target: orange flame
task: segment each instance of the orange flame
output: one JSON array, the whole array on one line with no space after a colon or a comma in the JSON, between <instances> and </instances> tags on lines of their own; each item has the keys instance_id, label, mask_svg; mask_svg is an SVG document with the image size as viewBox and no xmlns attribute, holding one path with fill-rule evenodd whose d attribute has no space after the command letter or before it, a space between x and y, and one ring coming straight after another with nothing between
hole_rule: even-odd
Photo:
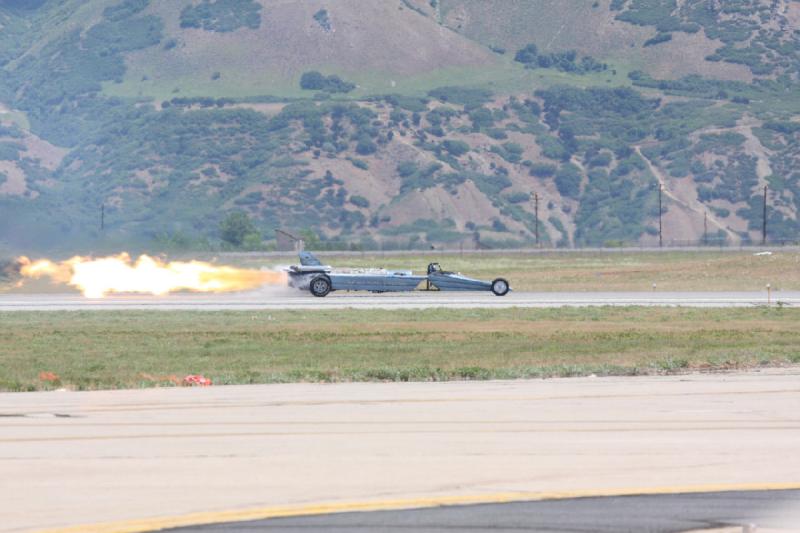
<instances>
[{"instance_id":1,"label":"orange flame","mask_svg":"<svg viewBox=\"0 0 800 533\"><path fill-rule=\"evenodd\" d=\"M286 283L286 273L214 265L206 262L195 261L185 262L165 262L143 254L134 262L126 252L118 255L95 259L77 256L65 261L55 262L46 259L33 261L25 257L19 258L21 276L29 278L47 277L58 283L65 283L80 289L85 297L100 298L113 293L140 293L160 295L183 290L202 292L226 292L253 289L265 284L282 285Z\"/></svg>"}]
</instances>

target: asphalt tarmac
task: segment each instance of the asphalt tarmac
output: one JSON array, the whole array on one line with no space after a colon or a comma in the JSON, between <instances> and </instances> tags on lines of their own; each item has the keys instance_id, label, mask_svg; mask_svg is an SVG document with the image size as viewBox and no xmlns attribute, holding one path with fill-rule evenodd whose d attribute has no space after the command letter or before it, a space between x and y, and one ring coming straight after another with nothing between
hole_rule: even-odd
<instances>
[{"instance_id":1,"label":"asphalt tarmac","mask_svg":"<svg viewBox=\"0 0 800 533\"><path fill-rule=\"evenodd\" d=\"M738 533L778 531L800 532L800 490L779 491L744 491L571 499L465 506L455 506L413 510L347 513L206 525L166 530L175 533L254 533L258 532L281 533L324 533L387 532L437 533L459 531L474 533L508 533L524 531L542 533L667 533L705 530L726 530Z\"/></svg>"},{"instance_id":2,"label":"asphalt tarmac","mask_svg":"<svg viewBox=\"0 0 800 533\"><path fill-rule=\"evenodd\" d=\"M615 499L594 505L591 501L434 509L443 505L487 504L606 496L800 489L800 370L796 367L742 373L475 382L298 384L80 392L66 391L0 394L0 532L51 530L73 533L136 532L203 524L282 518L281 527L302 531L327 521L372 521L360 531L386 531L391 523L406 524L391 531L432 524L454 531L474 523L477 532L494 522L509 529L540 516L545 520L561 520L577 531L596 531L579 525L620 518L635 526L667 502L654 523L684 525L679 519L696 516L700 526L709 520L762 520L748 512L784 493L718 499L696 495L681 500ZM408 513L323 516L339 512L427 509ZM765 522L759 533L781 526L780 522ZM320 515L291 523L288 517ZM615 531L663 531L639 528Z\"/></svg>"},{"instance_id":3,"label":"asphalt tarmac","mask_svg":"<svg viewBox=\"0 0 800 533\"><path fill-rule=\"evenodd\" d=\"M800 291L746 292L603 292L545 293L513 292L501 298L490 293L426 292L373 294L357 292L353 293L335 293L323 298L316 298L307 293L289 289L266 289L243 293L215 294L196 294L186 293L161 296L143 295L114 295L100 299L88 299L78 294L0 294L0 311L90 310L234 310L321 309L416 309L439 308L541 308L575 306L674 306L697 307L747 307L771 305L800 306Z\"/></svg>"}]
</instances>

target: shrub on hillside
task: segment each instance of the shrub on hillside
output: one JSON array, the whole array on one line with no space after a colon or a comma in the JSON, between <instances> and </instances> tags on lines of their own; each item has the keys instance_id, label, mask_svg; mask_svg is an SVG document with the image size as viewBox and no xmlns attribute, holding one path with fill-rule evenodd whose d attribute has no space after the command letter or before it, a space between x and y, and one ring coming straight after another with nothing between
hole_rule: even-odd
<instances>
[{"instance_id":1,"label":"shrub on hillside","mask_svg":"<svg viewBox=\"0 0 800 533\"><path fill-rule=\"evenodd\" d=\"M332 24L330 20L329 14L327 10L323 8L319 10L314 14L313 18L320 26L324 31L329 32L332 30Z\"/></svg>"},{"instance_id":2,"label":"shrub on hillside","mask_svg":"<svg viewBox=\"0 0 800 533\"><path fill-rule=\"evenodd\" d=\"M408 177L417 172L418 166L415 162L411 161L403 161L398 164L396 169L398 173L401 177Z\"/></svg>"},{"instance_id":3,"label":"shrub on hillside","mask_svg":"<svg viewBox=\"0 0 800 533\"><path fill-rule=\"evenodd\" d=\"M644 47L648 47L667 42L672 40L672 33L659 33L654 37L644 42Z\"/></svg>"},{"instance_id":4,"label":"shrub on hillside","mask_svg":"<svg viewBox=\"0 0 800 533\"><path fill-rule=\"evenodd\" d=\"M452 155L456 157L466 154L470 150L470 146L466 142L457 140L445 140L442 144L443 148Z\"/></svg>"},{"instance_id":5,"label":"shrub on hillside","mask_svg":"<svg viewBox=\"0 0 800 533\"><path fill-rule=\"evenodd\" d=\"M571 163L567 163L560 168L555 177L555 183L559 193L563 196L571 198L577 198L580 194L580 186L582 178L579 168Z\"/></svg>"},{"instance_id":6,"label":"shrub on hillside","mask_svg":"<svg viewBox=\"0 0 800 533\"><path fill-rule=\"evenodd\" d=\"M356 85L346 81L335 75L326 76L316 71L310 71L302 74L300 81L300 87L304 90L315 90L333 93L347 93L355 89Z\"/></svg>"},{"instance_id":7,"label":"shrub on hillside","mask_svg":"<svg viewBox=\"0 0 800 533\"><path fill-rule=\"evenodd\" d=\"M253 0L217 0L213 3L209 0L203 0L199 5L189 5L181 11L180 20L182 28L194 28L217 32L231 32L243 27L254 29L259 29L261 22L261 5Z\"/></svg>"},{"instance_id":8,"label":"shrub on hillside","mask_svg":"<svg viewBox=\"0 0 800 533\"><path fill-rule=\"evenodd\" d=\"M363 208L369 208L370 204L367 198L359 195L355 195L350 197L350 203L358 207Z\"/></svg>"},{"instance_id":9,"label":"shrub on hillside","mask_svg":"<svg viewBox=\"0 0 800 533\"><path fill-rule=\"evenodd\" d=\"M368 135L362 134L358 139L356 147L356 152L360 155L369 155L377 151L377 146Z\"/></svg>"},{"instance_id":10,"label":"shrub on hillside","mask_svg":"<svg viewBox=\"0 0 800 533\"><path fill-rule=\"evenodd\" d=\"M515 55L515 61L523 64L528 68L554 68L566 72L572 72L580 74L591 72L602 71L607 69L607 64L599 62L590 56L581 57L579 62L576 50L571 50L541 54L535 44L532 43L519 50Z\"/></svg>"},{"instance_id":11,"label":"shrub on hillside","mask_svg":"<svg viewBox=\"0 0 800 533\"><path fill-rule=\"evenodd\" d=\"M521 192L515 192L506 196L506 200L511 203L515 204L527 202L530 200L531 196L529 193Z\"/></svg>"},{"instance_id":12,"label":"shrub on hillside","mask_svg":"<svg viewBox=\"0 0 800 533\"><path fill-rule=\"evenodd\" d=\"M555 165L548 164L542 163L539 163L531 165L530 170L530 175L532 176L544 178L545 177L550 177L556 174L557 169Z\"/></svg>"}]
</instances>

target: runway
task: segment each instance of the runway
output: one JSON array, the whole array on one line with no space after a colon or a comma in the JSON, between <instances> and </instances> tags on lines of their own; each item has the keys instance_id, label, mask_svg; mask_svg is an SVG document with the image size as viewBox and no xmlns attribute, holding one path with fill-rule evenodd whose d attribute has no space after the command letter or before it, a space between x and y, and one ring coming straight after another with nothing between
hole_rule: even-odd
<instances>
[{"instance_id":1,"label":"runway","mask_svg":"<svg viewBox=\"0 0 800 533\"><path fill-rule=\"evenodd\" d=\"M800 306L800 291L746 292L601 292L543 293L513 292L501 298L488 293L428 292L373 294L367 293L334 293L324 298L316 298L307 293L288 289L264 290L244 293L212 294L185 293L162 296L138 295L114 295L101 299L88 299L78 294L0 294L0 311L113 310L210 310L347 309L376 309L487 308L547 308L573 306L673 306L696 307L747 307L771 305Z\"/></svg>"},{"instance_id":2,"label":"runway","mask_svg":"<svg viewBox=\"0 0 800 533\"><path fill-rule=\"evenodd\" d=\"M48 530L92 533L148 531L173 527L318 515L312 525L334 513L350 512L335 520L365 520L372 525L360 531L382 531L373 514L353 515L352 511L387 511L428 507L432 514L386 515L407 524L484 524L473 509L433 511L441 505L499 504L523 501L551 501L547 517L557 517L557 499L792 489L800 490L800 369L794 368L735 374L695 374L669 377L593 378L481 382L297 384L84 392L0 393L0 501L2 505L0 532ZM740 511L749 507L729 502L711 508L719 522L745 518ZM583 511L586 521L598 518L598 506ZM510 515L499 524L509 528L518 519ZM489 512L506 515L505 507L490 507ZM639 506L626 511L634 521ZM565 521L582 519L568 511ZM560 531L596 531L578 527ZM615 531L662 531L630 528Z\"/></svg>"}]
</instances>

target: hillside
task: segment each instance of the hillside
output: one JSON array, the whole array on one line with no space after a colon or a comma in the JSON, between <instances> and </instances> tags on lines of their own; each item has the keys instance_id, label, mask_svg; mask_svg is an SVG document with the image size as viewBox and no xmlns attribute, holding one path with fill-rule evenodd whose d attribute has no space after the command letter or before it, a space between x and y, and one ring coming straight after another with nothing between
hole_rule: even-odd
<instances>
[{"instance_id":1,"label":"hillside","mask_svg":"<svg viewBox=\"0 0 800 533\"><path fill-rule=\"evenodd\" d=\"M658 186L663 186L665 241L745 242L760 239L762 189L768 185L770 238L797 240L800 183L800 0L604 0L567 3L554 0L270 0L173 0L167 3L142 0L0 1L0 248L31 250L215 245L220 221L233 211L245 211L268 240L276 228L367 246L517 246L534 241L536 193L542 242L560 246L595 246L623 241L650 244L658 241Z\"/></svg>"}]
</instances>

